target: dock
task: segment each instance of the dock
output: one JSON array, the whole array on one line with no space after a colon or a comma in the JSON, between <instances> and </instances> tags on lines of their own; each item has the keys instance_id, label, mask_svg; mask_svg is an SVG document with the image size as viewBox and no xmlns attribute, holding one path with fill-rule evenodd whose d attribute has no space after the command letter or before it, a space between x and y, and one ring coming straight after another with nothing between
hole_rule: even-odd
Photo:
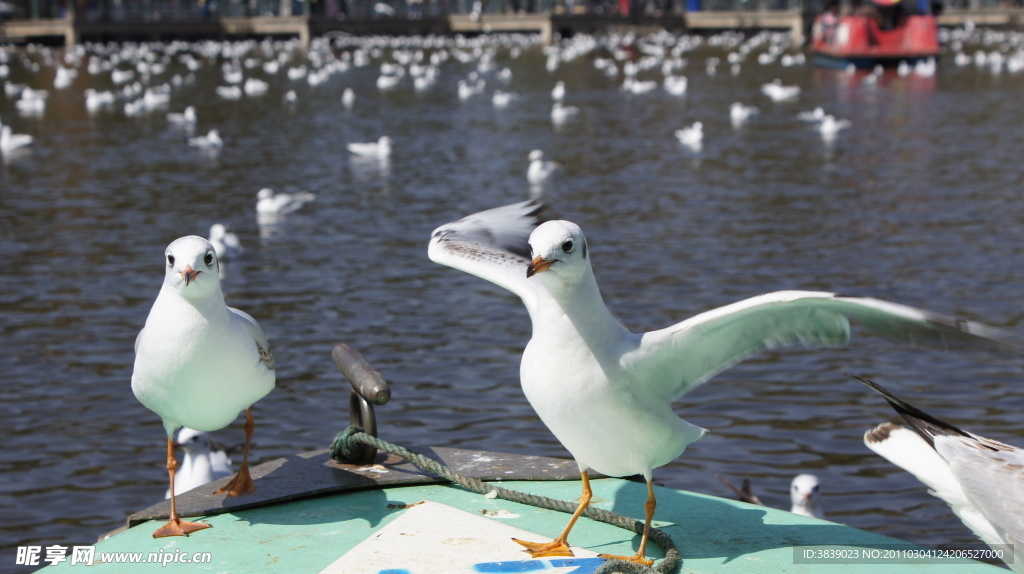
<instances>
[{"instance_id":1,"label":"dock","mask_svg":"<svg viewBox=\"0 0 1024 574\"><path fill-rule=\"evenodd\" d=\"M292 16L218 17L175 19L129 19L117 21L68 17L50 19L44 18L7 20L0 27L0 42L21 43L39 42L72 45L85 41L145 41L284 37L297 38L306 45L315 37L335 34L366 35L471 35L501 33L541 34L545 44L579 33L594 34L612 30L652 30L663 29L676 33L695 33L702 34L733 30L755 33L764 30L790 32L795 41L803 43L811 15L795 10L760 10L756 11L695 11L659 16L604 16L587 14L547 12L522 14L507 13L451 14L415 19L400 17L354 19L350 20L308 15ZM943 27L959 27L970 21L979 26L1019 28L1024 21L1024 8L997 7L986 9L948 9L939 16L939 25Z\"/></svg>"}]
</instances>

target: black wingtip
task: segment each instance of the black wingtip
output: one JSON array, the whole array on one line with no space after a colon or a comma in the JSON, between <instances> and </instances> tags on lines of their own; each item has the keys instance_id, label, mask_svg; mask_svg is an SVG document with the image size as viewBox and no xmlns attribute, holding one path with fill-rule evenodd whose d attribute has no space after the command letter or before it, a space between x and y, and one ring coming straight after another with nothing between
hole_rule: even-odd
<instances>
[{"instance_id":1,"label":"black wingtip","mask_svg":"<svg viewBox=\"0 0 1024 574\"><path fill-rule=\"evenodd\" d=\"M938 435L947 436L962 436L974 439L970 434L953 425L924 412L896 396L886 388L870 380L846 373L848 377L869 387L878 392L911 427L916 432L934 448L934 437Z\"/></svg>"}]
</instances>

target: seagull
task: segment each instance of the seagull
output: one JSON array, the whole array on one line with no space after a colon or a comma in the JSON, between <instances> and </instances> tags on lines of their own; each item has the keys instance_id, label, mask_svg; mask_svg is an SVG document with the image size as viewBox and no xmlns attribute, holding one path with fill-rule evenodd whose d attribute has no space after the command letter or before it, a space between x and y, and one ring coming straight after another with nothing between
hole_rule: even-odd
<instances>
[{"instance_id":1,"label":"seagull","mask_svg":"<svg viewBox=\"0 0 1024 574\"><path fill-rule=\"evenodd\" d=\"M256 321L246 313L225 305L218 272L219 262L212 244L199 236L186 236L171 242L164 254L165 275L163 284L136 342L132 390L139 401L162 418L167 437L167 465L170 489L173 494L176 464L173 450L175 433L181 426L208 432L226 427L244 410L246 439L242 465L234 479L217 492L233 496L254 492L255 486L248 469L248 452L254 427L251 406L274 388L276 376L274 358L268 339ZM209 524L182 521L177 515L175 498L172 494L169 522L154 533L154 538L185 535L206 528Z\"/></svg>"},{"instance_id":2,"label":"seagull","mask_svg":"<svg viewBox=\"0 0 1024 574\"><path fill-rule=\"evenodd\" d=\"M625 560L650 564L644 553L656 504L651 472L682 454L687 445L703 437L707 431L678 417L670 403L732 365L767 349L794 344L837 347L848 344L851 318L872 331L916 342L975 341L1024 352L1020 337L993 328L878 299L847 297L827 292L785 291L761 295L704 313L657 331L632 334L604 305L591 264L591 252L580 226L568 221L540 222L541 203L533 200L486 211L440 227L433 232L427 252L431 260L486 279L520 296L532 320L533 334L522 356L520 375L523 392L543 422L574 457L581 472L583 493L578 507L563 532L550 543L519 542L534 557L572 555L566 537L590 501L589 470L616 477L643 475L648 485L645 525L638 552Z\"/></svg>"},{"instance_id":3,"label":"seagull","mask_svg":"<svg viewBox=\"0 0 1024 574\"><path fill-rule=\"evenodd\" d=\"M739 127L751 117L757 115L760 111L758 107L745 105L740 102L733 102L730 107L730 120L734 127Z\"/></svg>"},{"instance_id":4,"label":"seagull","mask_svg":"<svg viewBox=\"0 0 1024 574\"><path fill-rule=\"evenodd\" d=\"M26 134L17 134L13 133L12 128L7 125L3 125L0 129L0 154L6 155L33 143L33 136Z\"/></svg>"},{"instance_id":5,"label":"seagull","mask_svg":"<svg viewBox=\"0 0 1024 574\"><path fill-rule=\"evenodd\" d=\"M558 81L552 90L551 95L552 99L556 101L563 101L565 97L566 93L565 85L563 81Z\"/></svg>"},{"instance_id":6,"label":"seagull","mask_svg":"<svg viewBox=\"0 0 1024 574\"><path fill-rule=\"evenodd\" d=\"M965 525L987 544L997 549L1011 549L1014 559L1008 563L1015 572L1024 572L1024 479L1024 449L973 434L921 411L870 380L848 375L878 392L909 425L910 429L891 423L884 423L866 432L864 436L865 446L913 475L928 487L930 493L946 502Z\"/></svg>"},{"instance_id":7,"label":"seagull","mask_svg":"<svg viewBox=\"0 0 1024 574\"><path fill-rule=\"evenodd\" d=\"M223 140L220 138L218 129L212 129L204 136L197 136L188 139L188 145L196 148L210 150L220 150L223 146Z\"/></svg>"},{"instance_id":8,"label":"seagull","mask_svg":"<svg viewBox=\"0 0 1024 574\"><path fill-rule=\"evenodd\" d=\"M257 203L256 208L257 214L272 215L280 215L290 213L299 209L305 204L314 200L316 196L310 192L300 192L292 194L286 193L281 193L275 194L271 188L262 188L257 194Z\"/></svg>"},{"instance_id":9,"label":"seagull","mask_svg":"<svg viewBox=\"0 0 1024 574\"><path fill-rule=\"evenodd\" d=\"M817 518L824 519L825 515L821 505L820 485L817 476L809 474L800 474L793 479L790 486L791 508L790 513Z\"/></svg>"},{"instance_id":10,"label":"seagull","mask_svg":"<svg viewBox=\"0 0 1024 574\"><path fill-rule=\"evenodd\" d=\"M184 427L179 431L175 445L184 449L184 458L176 472L174 484L174 492L176 496L223 477L229 476L234 473L226 451L214 447L211 437L205 432ZM165 494L165 498L171 498L171 492L169 488Z\"/></svg>"},{"instance_id":11,"label":"seagull","mask_svg":"<svg viewBox=\"0 0 1024 574\"><path fill-rule=\"evenodd\" d=\"M764 84L761 87L762 92L772 100L776 102L786 101L796 99L800 93L800 86L788 86L782 85L781 80L775 79L773 82Z\"/></svg>"},{"instance_id":12,"label":"seagull","mask_svg":"<svg viewBox=\"0 0 1024 574\"><path fill-rule=\"evenodd\" d=\"M682 129L676 130L675 134L680 143L695 149L701 147L703 138L703 133L702 122L696 121L692 125Z\"/></svg>"},{"instance_id":13,"label":"seagull","mask_svg":"<svg viewBox=\"0 0 1024 574\"><path fill-rule=\"evenodd\" d=\"M181 125L193 125L198 121L194 106L187 106L183 112L179 113L168 113L166 117L170 123Z\"/></svg>"},{"instance_id":14,"label":"seagull","mask_svg":"<svg viewBox=\"0 0 1024 574\"><path fill-rule=\"evenodd\" d=\"M823 107L819 106L810 111L802 111L797 114L797 118L801 121L813 123L817 123L822 121L826 115Z\"/></svg>"},{"instance_id":15,"label":"seagull","mask_svg":"<svg viewBox=\"0 0 1024 574\"><path fill-rule=\"evenodd\" d=\"M838 132L851 126L851 121L844 119L837 119L832 115L826 115L821 121L818 128L822 136L826 139L833 139L838 133Z\"/></svg>"},{"instance_id":16,"label":"seagull","mask_svg":"<svg viewBox=\"0 0 1024 574\"><path fill-rule=\"evenodd\" d=\"M361 143L348 143L346 147L350 153L357 156L369 158L373 158L386 159L390 157L392 151L393 141L391 138L385 135L380 137L377 142Z\"/></svg>"},{"instance_id":17,"label":"seagull","mask_svg":"<svg viewBox=\"0 0 1024 574\"><path fill-rule=\"evenodd\" d=\"M542 150L536 149L530 152L528 158L530 162L527 172L527 178L530 183L535 184L540 184L544 182L555 178L562 172L564 168L563 164L557 162L544 160L544 154Z\"/></svg>"},{"instance_id":18,"label":"seagull","mask_svg":"<svg viewBox=\"0 0 1024 574\"><path fill-rule=\"evenodd\" d=\"M579 108L575 106L566 106L559 102L554 102L551 113L552 122L555 124L560 124L576 117L579 113Z\"/></svg>"},{"instance_id":19,"label":"seagull","mask_svg":"<svg viewBox=\"0 0 1024 574\"><path fill-rule=\"evenodd\" d=\"M237 235L226 225L220 223L216 223L211 226L209 233L209 241L213 246L217 256L220 261L227 261L238 257L245 251Z\"/></svg>"},{"instance_id":20,"label":"seagull","mask_svg":"<svg viewBox=\"0 0 1024 574\"><path fill-rule=\"evenodd\" d=\"M347 108L351 108L355 101L355 96L354 91L350 88L346 88L343 93L341 101L343 105Z\"/></svg>"}]
</instances>

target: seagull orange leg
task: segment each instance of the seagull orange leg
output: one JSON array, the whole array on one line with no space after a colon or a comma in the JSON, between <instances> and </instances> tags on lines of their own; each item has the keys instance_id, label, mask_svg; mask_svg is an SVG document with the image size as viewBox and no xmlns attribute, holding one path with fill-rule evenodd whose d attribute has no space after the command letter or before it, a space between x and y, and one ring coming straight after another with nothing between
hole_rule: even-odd
<instances>
[{"instance_id":1,"label":"seagull orange leg","mask_svg":"<svg viewBox=\"0 0 1024 574\"><path fill-rule=\"evenodd\" d=\"M512 538L512 540L523 546L534 558L553 556L574 556L568 544L567 539L569 533L578 519L589 505L593 494L589 482L588 471L582 471L581 476L583 489L579 505L565 528L559 536L549 543L534 543Z\"/></svg>"},{"instance_id":2,"label":"seagull orange leg","mask_svg":"<svg viewBox=\"0 0 1024 574\"><path fill-rule=\"evenodd\" d=\"M232 480L223 487L215 492L215 494L221 494L225 493L230 497L255 492L256 486L250 474L248 464L248 457L251 439L255 427L253 418L251 413L251 409L246 409L246 422L244 426L246 438L242 464L238 472Z\"/></svg>"},{"instance_id":3,"label":"seagull orange leg","mask_svg":"<svg viewBox=\"0 0 1024 574\"><path fill-rule=\"evenodd\" d=\"M648 479L647 483L648 491L648 498L645 504L646 518L640 545L637 553L632 557L604 554L599 555L600 558L621 560L633 563L642 564L649 566L653 564L654 561L645 557L646 546L648 541L656 505L652 482Z\"/></svg>"},{"instance_id":4,"label":"seagull orange leg","mask_svg":"<svg viewBox=\"0 0 1024 574\"><path fill-rule=\"evenodd\" d=\"M176 511L176 505L174 489L174 479L177 463L174 454L174 443L172 439L168 437L167 456L167 461L166 466L168 471L169 477L171 495L170 500L171 509L168 523L153 533L154 538L173 536L186 536L192 532L211 527L211 524L189 522L180 520Z\"/></svg>"}]
</instances>

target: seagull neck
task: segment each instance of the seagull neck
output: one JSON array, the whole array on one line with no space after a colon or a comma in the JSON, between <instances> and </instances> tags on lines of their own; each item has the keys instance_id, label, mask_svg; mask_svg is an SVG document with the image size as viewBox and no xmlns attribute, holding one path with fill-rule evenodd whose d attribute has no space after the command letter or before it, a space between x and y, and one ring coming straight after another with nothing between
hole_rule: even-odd
<instances>
[{"instance_id":1,"label":"seagull neck","mask_svg":"<svg viewBox=\"0 0 1024 574\"><path fill-rule=\"evenodd\" d=\"M566 331L575 331L592 347L601 343L597 338L613 340L628 334L627 330L612 314L607 308L591 270L588 270L578 283L571 285L548 285L546 290L550 296L541 298L533 322L534 338L543 338L549 335L562 339Z\"/></svg>"}]
</instances>

